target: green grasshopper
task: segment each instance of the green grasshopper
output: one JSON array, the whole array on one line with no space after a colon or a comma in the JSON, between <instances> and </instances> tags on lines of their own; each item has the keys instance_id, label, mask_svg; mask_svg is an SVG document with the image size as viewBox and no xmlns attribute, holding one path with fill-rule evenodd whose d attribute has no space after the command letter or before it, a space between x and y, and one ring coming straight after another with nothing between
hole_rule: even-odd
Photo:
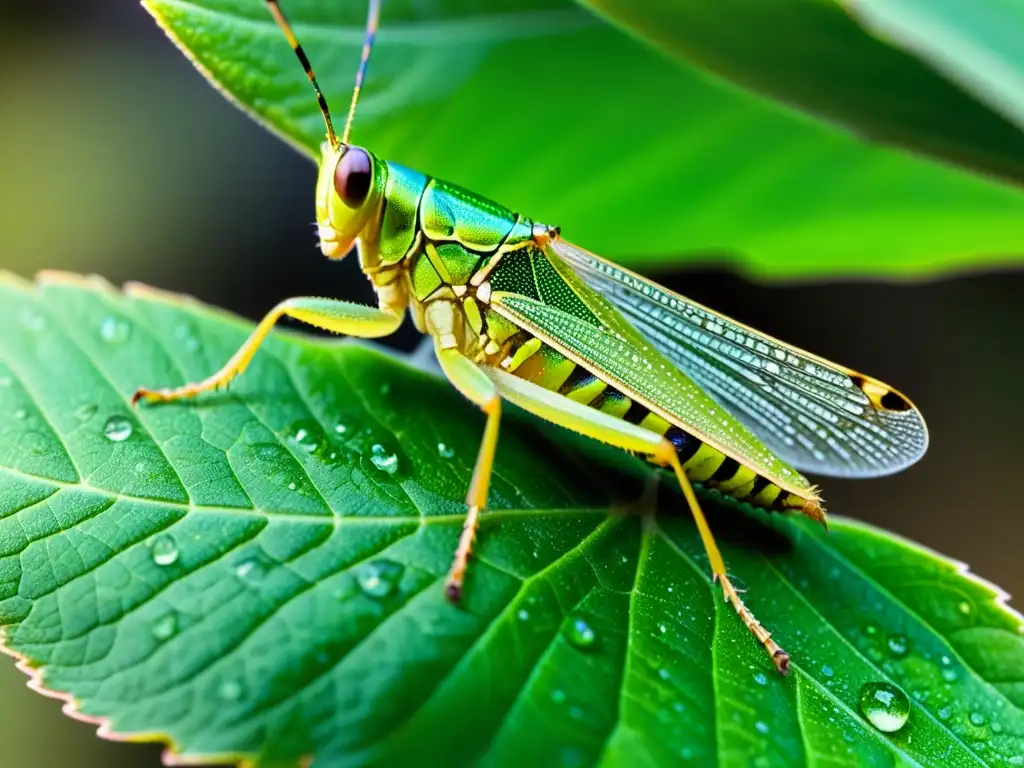
<instances>
[{"instance_id":1,"label":"green grasshopper","mask_svg":"<svg viewBox=\"0 0 1024 768\"><path fill-rule=\"evenodd\" d=\"M225 386L244 370L279 318L287 316L329 331L364 338L381 338L398 330L408 306L419 331L431 335L443 375L486 414L486 424L467 498L467 515L445 586L447 598L458 601L492 473L503 399L555 424L636 454L674 472L696 523L715 579L730 603L784 675L790 658L748 609L733 585L691 484L700 483L766 510L794 510L826 523L818 491L794 467L832 475L864 477L893 473L917 461L927 449L927 431L920 413L906 397L885 384L782 343L716 313L562 239L559 228L542 224L464 189L385 160L349 143L349 135L379 22L381 0L370 0L365 38L346 125L340 141L312 68L276 0L265 1L313 86L327 128L315 195L320 248L327 258L341 259L356 245L361 266L377 293L378 308L315 297L291 298L276 306L223 368L205 380L172 389L139 389L132 400L175 401Z\"/></svg>"}]
</instances>

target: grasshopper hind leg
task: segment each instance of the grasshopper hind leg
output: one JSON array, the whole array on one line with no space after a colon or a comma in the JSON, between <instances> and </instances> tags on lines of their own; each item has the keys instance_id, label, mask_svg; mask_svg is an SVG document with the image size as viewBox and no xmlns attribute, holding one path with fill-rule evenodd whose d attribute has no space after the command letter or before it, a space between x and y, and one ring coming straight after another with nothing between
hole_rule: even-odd
<instances>
[{"instance_id":1,"label":"grasshopper hind leg","mask_svg":"<svg viewBox=\"0 0 1024 768\"><path fill-rule=\"evenodd\" d=\"M650 457L654 463L671 468L675 472L698 530L712 569L713 580L720 584L726 601L732 605L745 625L765 648L779 673L788 674L789 655L778 645L745 604L729 578L722 556L673 444L663 436L551 392L535 384L497 369L486 369L488 377L494 382L501 397L546 420L621 449Z\"/></svg>"}]
</instances>

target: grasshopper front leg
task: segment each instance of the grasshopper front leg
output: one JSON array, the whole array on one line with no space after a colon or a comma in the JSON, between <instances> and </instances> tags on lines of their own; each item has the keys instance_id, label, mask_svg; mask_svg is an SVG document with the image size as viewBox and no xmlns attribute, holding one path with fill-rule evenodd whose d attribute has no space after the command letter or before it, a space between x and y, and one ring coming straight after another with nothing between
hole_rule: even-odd
<instances>
[{"instance_id":1,"label":"grasshopper front leg","mask_svg":"<svg viewBox=\"0 0 1024 768\"><path fill-rule=\"evenodd\" d=\"M137 389L132 398L133 403L143 400L151 402L169 402L191 397L226 386L235 377L245 370L259 346L281 316L288 316L306 323L335 333L363 338L380 338L394 333L401 324L404 315L394 311L325 298L297 297L283 301L267 314L247 340L223 368L204 380L169 389Z\"/></svg>"}]
</instances>

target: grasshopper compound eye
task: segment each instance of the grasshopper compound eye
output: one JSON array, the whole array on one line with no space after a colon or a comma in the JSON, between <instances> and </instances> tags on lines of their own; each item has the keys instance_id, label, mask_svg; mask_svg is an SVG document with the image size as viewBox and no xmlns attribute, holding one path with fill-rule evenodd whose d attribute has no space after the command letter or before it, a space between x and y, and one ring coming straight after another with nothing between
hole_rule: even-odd
<instances>
[{"instance_id":1,"label":"grasshopper compound eye","mask_svg":"<svg viewBox=\"0 0 1024 768\"><path fill-rule=\"evenodd\" d=\"M357 147L353 147L345 151L337 165L334 176L334 185L336 193L346 206L354 210L359 208L366 201L372 181L372 162L367 152Z\"/></svg>"}]
</instances>

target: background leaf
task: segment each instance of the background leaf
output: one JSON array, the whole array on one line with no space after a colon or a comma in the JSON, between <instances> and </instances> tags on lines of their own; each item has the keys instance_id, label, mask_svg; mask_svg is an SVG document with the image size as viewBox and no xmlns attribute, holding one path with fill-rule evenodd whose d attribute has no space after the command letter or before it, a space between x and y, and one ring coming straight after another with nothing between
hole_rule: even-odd
<instances>
[{"instance_id":1,"label":"background leaf","mask_svg":"<svg viewBox=\"0 0 1024 768\"><path fill-rule=\"evenodd\" d=\"M657 506L637 462L512 413L503 430L492 500L461 608L445 603L440 588L461 524L462 502L482 424L479 414L440 381L368 348L275 333L233 390L195 403L131 410L126 399L138 384L171 384L205 375L233 352L252 326L182 299L136 287L123 296L99 281L50 274L33 287L9 277L0 280L0 612L6 646L43 685L114 734L170 738L185 758L249 756L269 765L316 753L318 764L412 763L429 754L437 763L623 765L675 765L681 757L739 765L868 764L1014 765L1024 750L1024 646L1020 617L1002 606L1003 595L947 560L863 525L837 519L829 536L798 520L709 503L709 513L737 581L750 587L748 600L794 657L794 675L781 679L709 582L699 540L677 494L666 490ZM910 695L909 721L895 733L881 733L859 714L863 686L887 680Z\"/></svg>"},{"instance_id":2,"label":"background leaf","mask_svg":"<svg viewBox=\"0 0 1024 768\"><path fill-rule=\"evenodd\" d=\"M1024 96L1019 77L1015 84L1007 80L1004 62L1020 61L1020 47L1012 44L1024 35L1024 16L1014 0L880 0L784 0L768 3L757 0L656 0L640 4L619 0L579 0L607 18L670 53L750 89L761 92L880 141L902 145L1018 182L1024 181L1024 134L976 99L978 78L1002 80L1007 92L1015 88L1017 100ZM939 71L973 69L977 77L963 91L928 67L937 60L949 63ZM872 26L884 34L872 37L846 9L876 22ZM906 53L890 45L890 41L911 43ZM912 54L923 49L930 53L923 63Z\"/></svg>"},{"instance_id":3,"label":"background leaf","mask_svg":"<svg viewBox=\"0 0 1024 768\"><path fill-rule=\"evenodd\" d=\"M653 266L724 257L760 275L794 277L843 274L906 275L1016 263L1024 249L1024 194L1017 190L893 150L867 145L855 137L718 84L647 49L566 0L480 3L436 0L413 4L388 3L354 137L385 157L454 181L544 221L561 225L570 239L606 255ZM147 7L181 47L227 95L311 156L324 133L305 75L262 5L244 0L147 0ZM339 119L348 103L366 10L360 5L296 0L285 4ZM1023 157L1024 141L1014 130L972 127L972 137L1002 157ZM970 125L970 111L960 111L948 123Z\"/></svg>"},{"instance_id":4,"label":"background leaf","mask_svg":"<svg viewBox=\"0 0 1024 768\"><path fill-rule=\"evenodd\" d=\"M1024 129L1024 48L1020 44L1024 29L1024 6L1013 0L989 0L967 3L948 0L847 0L852 12L869 27L885 38L928 61L934 68L973 93L979 99L1020 127Z\"/></svg>"}]
</instances>

